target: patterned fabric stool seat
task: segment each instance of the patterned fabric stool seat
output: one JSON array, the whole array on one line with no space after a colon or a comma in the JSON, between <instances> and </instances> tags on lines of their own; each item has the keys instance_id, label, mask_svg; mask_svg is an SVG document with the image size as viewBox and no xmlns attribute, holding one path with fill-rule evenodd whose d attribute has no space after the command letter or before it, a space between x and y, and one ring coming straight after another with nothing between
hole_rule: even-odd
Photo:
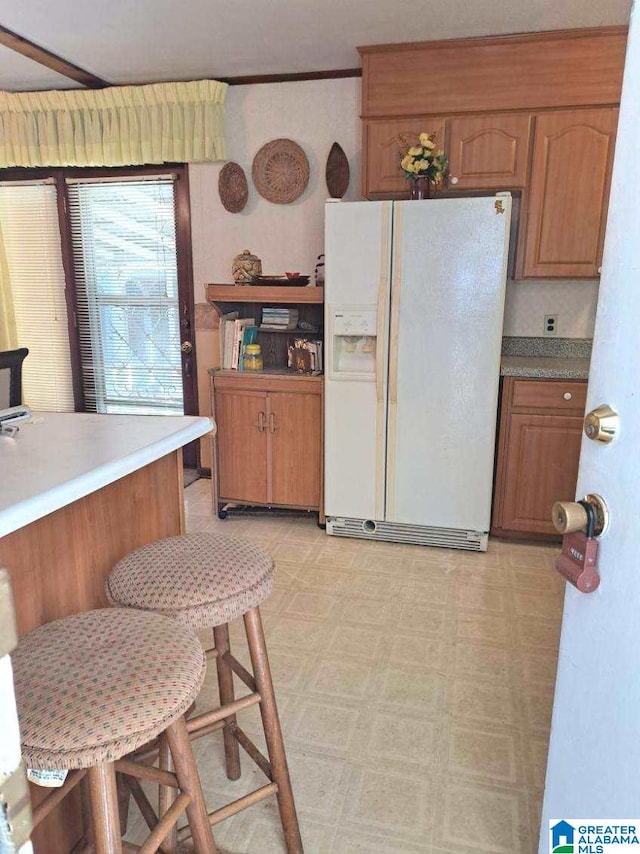
<instances>
[{"instance_id":1,"label":"patterned fabric stool seat","mask_svg":"<svg viewBox=\"0 0 640 854\"><path fill-rule=\"evenodd\" d=\"M182 624L198 629L225 624L241 616L269 596L273 587L274 563L271 557L249 542L209 533L198 533L180 537L170 537L139 548L122 559L115 567L106 581L105 589L108 600L113 604L170 615Z\"/></svg>"},{"instance_id":2,"label":"patterned fabric stool seat","mask_svg":"<svg viewBox=\"0 0 640 854\"><path fill-rule=\"evenodd\" d=\"M101 853L121 851L114 770L140 777L132 762L118 763L121 758L157 737L166 738L176 764L176 787L182 790L180 805L186 810L202 851L216 851L193 758L189 747L183 715L199 692L204 677L205 663L201 646L193 632L160 615L133 611L105 609L83 613L45 624L22 637L12 657L24 763L32 769L88 769L96 850ZM69 789L83 778L84 773L71 774L64 785ZM49 812L40 805L33 815L38 822ZM163 825L165 836L177 818Z\"/></svg>"},{"instance_id":3,"label":"patterned fabric stool seat","mask_svg":"<svg viewBox=\"0 0 640 854\"><path fill-rule=\"evenodd\" d=\"M187 728L192 738L219 729L223 730L227 777L234 781L241 774L239 746L243 748L268 778L268 784L226 806L209 813L209 820L213 825L272 795L276 795L288 854L302 854L302 846L258 605L273 591L274 563L271 557L250 542L213 533L195 533L177 537L172 537L141 547L118 562L105 583L107 599L119 608L153 611L172 617L184 626L196 629L213 628L214 645L206 654L216 659L220 707L187 719ZM236 713L256 703L260 708L269 758L264 757L237 723ZM243 616L253 673L249 672L230 652L228 622ZM235 699L233 673L249 688L249 695ZM175 851L175 838L172 847L165 844L166 851ZM177 837L182 840L187 835L180 832Z\"/></svg>"}]
</instances>

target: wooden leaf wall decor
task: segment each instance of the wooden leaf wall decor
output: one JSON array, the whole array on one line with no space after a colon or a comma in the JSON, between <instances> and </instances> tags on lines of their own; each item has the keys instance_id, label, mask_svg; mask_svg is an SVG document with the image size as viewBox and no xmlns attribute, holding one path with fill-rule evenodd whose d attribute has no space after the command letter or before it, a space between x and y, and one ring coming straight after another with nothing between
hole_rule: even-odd
<instances>
[{"instance_id":1,"label":"wooden leaf wall decor","mask_svg":"<svg viewBox=\"0 0 640 854\"><path fill-rule=\"evenodd\" d=\"M326 184L331 198L342 198L346 192L348 188L350 177L350 172L349 163L346 155L339 143L334 142L329 153L326 166Z\"/></svg>"}]
</instances>

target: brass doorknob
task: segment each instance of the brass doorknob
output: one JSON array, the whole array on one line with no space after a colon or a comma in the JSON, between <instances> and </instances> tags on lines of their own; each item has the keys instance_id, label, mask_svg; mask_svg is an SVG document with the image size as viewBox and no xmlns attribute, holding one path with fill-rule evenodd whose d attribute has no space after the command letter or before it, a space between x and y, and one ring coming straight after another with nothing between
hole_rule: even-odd
<instances>
[{"instance_id":1,"label":"brass doorknob","mask_svg":"<svg viewBox=\"0 0 640 854\"><path fill-rule=\"evenodd\" d=\"M604 443L610 443L615 437L619 428L619 415L610 406L605 404L597 407L585 415L584 423L584 431L587 437L590 439Z\"/></svg>"},{"instance_id":2,"label":"brass doorknob","mask_svg":"<svg viewBox=\"0 0 640 854\"><path fill-rule=\"evenodd\" d=\"M554 503L552 510L552 522L557 531L562 534L570 533L584 530L587 526L588 520L587 510L580 504L576 502L561 502L559 501Z\"/></svg>"},{"instance_id":3,"label":"brass doorknob","mask_svg":"<svg viewBox=\"0 0 640 854\"><path fill-rule=\"evenodd\" d=\"M581 502L566 502L558 501L553 504L552 511L552 522L557 531L562 534L566 534L586 530L589 520L587 510ZM585 495L583 501L588 503L595 511L594 535L599 536L607 529L609 521L609 513L606 503L602 497L594 492Z\"/></svg>"},{"instance_id":4,"label":"brass doorknob","mask_svg":"<svg viewBox=\"0 0 640 854\"><path fill-rule=\"evenodd\" d=\"M188 354L192 353L193 347L192 343L188 341L185 341L181 343L181 348L180 348L183 353Z\"/></svg>"}]
</instances>

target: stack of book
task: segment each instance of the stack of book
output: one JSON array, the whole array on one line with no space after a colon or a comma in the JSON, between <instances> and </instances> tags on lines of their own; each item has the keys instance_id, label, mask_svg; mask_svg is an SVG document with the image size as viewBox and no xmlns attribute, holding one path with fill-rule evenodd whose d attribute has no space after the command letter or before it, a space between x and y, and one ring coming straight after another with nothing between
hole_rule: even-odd
<instances>
[{"instance_id":1,"label":"stack of book","mask_svg":"<svg viewBox=\"0 0 640 854\"><path fill-rule=\"evenodd\" d=\"M323 344L321 340L311 340L303 338L293 338L288 339L288 368L300 373L321 373L323 369Z\"/></svg>"},{"instance_id":2,"label":"stack of book","mask_svg":"<svg viewBox=\"0 0 640 854\"><path fill-rule=\"evenodd\" d=\"M282 307L277 308L263 308L262 313L262 323L259 329L276 331L278 330L282 331L293 330L297 329L299 310Z\"/></svg>"},{"instance_id":3,"label":"stack of book","mask_svg":"<svg viewBox=\"0 0 640 854\"><path fill-rule=\"evenodd\" d=\"M239 318L237 311L222 315L220 322L220 364L223 369L243 370L244 364L244 352L247 344L256 342L258 329L253 318Z\"/></svg>"}]
</instances>

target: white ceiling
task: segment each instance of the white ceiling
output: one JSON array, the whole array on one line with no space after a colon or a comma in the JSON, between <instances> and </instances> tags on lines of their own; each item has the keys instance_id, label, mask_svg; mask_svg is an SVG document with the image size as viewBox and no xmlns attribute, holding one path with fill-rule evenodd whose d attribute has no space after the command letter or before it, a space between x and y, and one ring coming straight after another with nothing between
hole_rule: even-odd
<instances>
[{"instance_id":1,"label":"white ceiling","mask_svg":"<svg viewBox=\"0 0 640 854\"><path fill-rule=\"evenodd\" d=\"M5 0L0 3L0 24L112 83L126 83L284 73L350 68L360 66L356 45L462 37L628 23L631 0L80 0ZM0 48L0 89L21 90L68 87L73 83L4 48Z\"/></svg>"}]
</instances>

